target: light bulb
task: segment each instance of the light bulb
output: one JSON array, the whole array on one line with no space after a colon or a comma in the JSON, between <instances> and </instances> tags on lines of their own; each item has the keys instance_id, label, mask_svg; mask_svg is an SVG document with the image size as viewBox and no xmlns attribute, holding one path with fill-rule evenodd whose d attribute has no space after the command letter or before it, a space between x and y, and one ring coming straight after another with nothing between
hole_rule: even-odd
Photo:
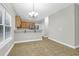
<instances>
[{"instance_id":1,"label":"light bulb","mask_svg":"<svg viewBox=\"0 0 79 59\"><path fill-rule=\"evenodd\" d=\"M33 16L36 16L34 17L38 16L38 12L33 11L28 14L32 17Z\"/></svg>"}]
</instances>

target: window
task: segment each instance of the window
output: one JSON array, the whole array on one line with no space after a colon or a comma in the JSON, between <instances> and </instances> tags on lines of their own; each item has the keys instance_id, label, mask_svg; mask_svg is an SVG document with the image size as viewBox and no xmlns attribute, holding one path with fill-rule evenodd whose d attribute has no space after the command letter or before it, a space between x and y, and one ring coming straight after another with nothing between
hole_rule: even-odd
<instances>
[{"instance_id":1,"label":"window","mask_svg":"<svg viewBox=\"0 0 79 59\"><path fill-rule=\"evenodd\" d=\"M11 28L6 26L5 27L5 39L7 39L11 37Z\"/></svg>"},{"instance_id":2,"label":"window","mask_svg":"<svg viewBox=\"0 0 79 59\"><path fill-rule=\"evenodd\" d=\"M1 4L0 7L0 42L1 42L11 37L11 16L7 11Z\"/></svg>"},{"instance_id":3,"label":"window","mask_svg":"<svg viewBox=\"0 0 79 59\"><path fill-rule=\"evenodd\" d=\"M10 23L11 18L10 14L6 11L6 16L5 21L5 25L11 26L11 21Z\"/></svg>"},{"instance_id":4,"label":"window","mask_svg":"<svg viewBox=\"0 0 79 59\"><path fill-rule=\"evenodd\" d=\"M3 27L4 26L0 25L0 43L3 39Z\"/></svg>"},{"instance_id":5,"label":"window","mask_svg":"<svg viewBox=\"0 0 79 59\"><path fill-rule=\"evenodd\" d=\"M7 39L11 37L11 17L9 13L7 12L6 12L5 25L5 39Z\"/></svg>"},{"instance_id":6,"label":"window","mask_svg":"<svg viewBox=\"0 0 79 59\"><path fill-rule=\"evenodd\" d=\"M0 24L2 24L2 12L0 10Z\"/></svg>"},{"instance_id":7,"label":"window","mask_svg":"<svg viewBox=\"0 0 79 59\"><path fill-rule=\"evenodd\" d=\"M4 12L5 12L3 7L1 5L0 8L0 42L4 41L3 40L3 22Z\"/></svg>"}]
</instances>

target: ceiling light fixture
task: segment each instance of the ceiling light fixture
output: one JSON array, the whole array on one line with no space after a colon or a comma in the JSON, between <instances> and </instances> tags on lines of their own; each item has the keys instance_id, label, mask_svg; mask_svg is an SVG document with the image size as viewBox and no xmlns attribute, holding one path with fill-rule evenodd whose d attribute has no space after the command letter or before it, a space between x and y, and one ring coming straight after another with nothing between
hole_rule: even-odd
<instances>
[{"instance_id":1,"label":"ceiling light fixture","mask_svg":"<svg viewBox=\"0 0 79 59\"><path fill-rule=\"evenodd\" d=\"M30 13L29 11L29 15L33 18L36 18L38 16L38 12L35 11L34 0L33 1L33 9Z\"/></svg>"}]
</instances>

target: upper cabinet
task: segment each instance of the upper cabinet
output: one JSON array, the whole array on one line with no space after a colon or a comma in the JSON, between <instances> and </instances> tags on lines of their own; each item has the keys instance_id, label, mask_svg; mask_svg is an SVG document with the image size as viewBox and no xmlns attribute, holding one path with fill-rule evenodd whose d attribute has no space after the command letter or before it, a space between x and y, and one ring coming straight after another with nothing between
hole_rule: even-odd
<instances>
[{"instance_id":1,"label":"upper cabinet","mask_svg":"<svg viewBox=\"0 0 79 59\"><path fill-rule=\"evenodd\" d=\"M29 20L26 21L21 19L20 16L16 16L16 27L19 28L23 28L30 29L34 29L35 25L36 24L32 21L27 21Z\"/></svg>"},{"instance_id":2,"label":"upper cabinet","mask_svg":"<svg viewBox=\"0 0 79 59\"><path fill-rule=\"evenodd\" d=\"M21 20L20 16L16 16L16 27L19 28L20 28L21 24Z\"/></svg>"}]
</instances>

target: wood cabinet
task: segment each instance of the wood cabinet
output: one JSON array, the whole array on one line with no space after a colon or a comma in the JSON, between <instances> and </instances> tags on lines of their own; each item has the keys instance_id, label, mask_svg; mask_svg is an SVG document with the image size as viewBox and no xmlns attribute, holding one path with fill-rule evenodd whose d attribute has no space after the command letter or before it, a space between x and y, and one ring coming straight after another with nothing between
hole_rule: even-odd
<instances>
[{"instance_id":1,"label":"wood cabinet","mask_svg":"<svg viewBox=\"0 0 79 59\"><path fill-rule=\"evenodd\" d=\"M32 21L24 21L19 17L21 16L16 16L16 27L19 28L23 28L30 29L34 29L35 27L35 23Z\"/></svg>"},{"instance_id":2,"label":"wood cabinet","mask_svg":"<svg viewBox=\"0 0 79 59\"><path fill-rule=\"evenodd\" d=\"M16 27L19 28L20 28L21 24L21 20L20 16L16 16Z\"/></svg>"},{"instance_id":3,"label":"wood cabinet","mask_svg":"<svg viewBox=\"0 0 79 59\"><path fill-rule=\"evenodd\" d=\"M34 29L35 23L26 21L22 21L21 24L21 28L33 29Z\"/></svg>"},{"instance_id":4,"label":"wood cabinet","mask_svg":"<svg viewBox=\"0 0 79 59\"><path fill-rule=\"evenodd\" d=\"M21 24L21 28L29 28L29 23L24 21L22 21Z\"/></svg>"}]
</instances>

